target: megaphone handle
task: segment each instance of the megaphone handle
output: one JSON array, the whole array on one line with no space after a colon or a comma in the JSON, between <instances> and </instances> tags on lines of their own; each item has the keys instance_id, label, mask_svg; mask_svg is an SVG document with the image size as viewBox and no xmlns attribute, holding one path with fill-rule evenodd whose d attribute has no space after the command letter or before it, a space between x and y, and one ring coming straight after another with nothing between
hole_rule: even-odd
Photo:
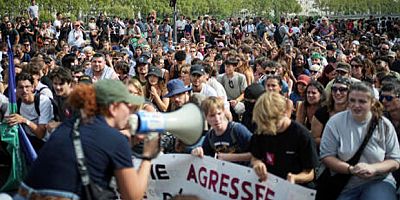
<instances>
[{"instance_id":1,"label":"megaphone handle","mask_svg":"<svg viewBox=\"0 0 400 200\"><path fill-rule=\"evenodd\" d=\"M159 133L150 133L143 141L143 153L141 154L135 153L137 152L132 152L133 156L134 156L137 158L145 160L150 160L158 156L159 153L161 149Z\"/></svg>"}]
</instances>

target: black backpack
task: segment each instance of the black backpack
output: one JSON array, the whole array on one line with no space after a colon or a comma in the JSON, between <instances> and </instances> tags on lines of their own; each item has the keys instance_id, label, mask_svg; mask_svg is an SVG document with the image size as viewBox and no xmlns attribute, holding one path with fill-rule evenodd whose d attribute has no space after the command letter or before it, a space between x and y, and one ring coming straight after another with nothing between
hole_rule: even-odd
<instances>
[{"instance_id":1,"label":"black backpack","mask_svg":"<svg viewBox=\"0 0 400 200\"><path fill-rule=\"evenodd\" d=\"M53 109L53 120L58 121L60 121L60 116L58 110L58 106L54 99L50 98L48 98L51 102ZM34 96L34 107L37 114L39 116L41 115L40 110L40 92L37 92ZM18 99L17 102L18 113L20 113L20 109L22 102L22 100L20 99Z\"/></svg>"},{"instance_id":2,"label":"black backpack","mask_svg":"<svg viewBox=\"0 0 400 200\"><path fill-rule=\"evenodd\" d=\"M274 39L277 45L280 46L283 41L283 38L280 32L280 28L283 26L278 26L275 30L273 37L274 35Z\"/></svg>"}]
</instances>

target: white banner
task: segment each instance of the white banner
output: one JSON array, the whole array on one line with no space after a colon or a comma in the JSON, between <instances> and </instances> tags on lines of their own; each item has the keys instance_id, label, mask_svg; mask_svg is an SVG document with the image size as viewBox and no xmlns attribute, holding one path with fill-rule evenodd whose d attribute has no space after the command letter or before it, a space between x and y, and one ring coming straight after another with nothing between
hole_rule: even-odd
<instances>
[{"instance_id":1,"label":"white banner","mask_svg":"<svg viewBox=\"0 0 400 200\"><path fill-rule=\"evenodd\" d=\"M264 182L259 182L258 178L253 169L228 162L219 160L209 157L199 158L191 155L183 154L166 154L160 156L152 161L151 178L147 192L147 199L152 200L160 200L169 199L175 195L180 194L188 194L195 195L204 200L222 200L237 199L248 200L255 199L270 200L274 199L279 200L313 200L315 197L315 191L289 182L274 175L268 173L268 179Z\"/></svg>"}]
</instances>

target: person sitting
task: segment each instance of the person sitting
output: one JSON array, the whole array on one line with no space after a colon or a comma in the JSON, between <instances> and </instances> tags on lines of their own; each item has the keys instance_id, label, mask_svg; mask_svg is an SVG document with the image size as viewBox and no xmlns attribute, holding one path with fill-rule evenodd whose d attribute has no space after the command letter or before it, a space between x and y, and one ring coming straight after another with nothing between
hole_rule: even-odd
<instances>
[{"instance_id":1,"label":"person sitting","mask_svg":"<svg viewBox=\"0 0 400 200\"><path fill-rule=\"evenodd\" d=\"M254 112L253 120L256 124L257 128L251 139L250 146L252 158L251 163L255 172L261 181L266 181L268 177L267 172L271 173L277 176L287 180L292 183L311 186L315 176L314 170L318 164L318 158L314 142L309 131L302 125L285 115L288 106L285 98L277 92L265 92L257 101L254 108L259 112Z\"/></svg>"},{"instance_id":2,"label":"person sitting","mask_svg":"<svg viewBox=\"0 0 400 200\"><path fill-rule=\"evenodd\" d=\"M192 155L202 157L205 155L214 157L218 159L247 165L251 157L250 153L248 152L249 144L252 133L247 128L241 124L236 122L229 122L225 116L224 107L224 101L220 98L211 96L202 102L202 107L208 123L210 124L211 128L207 134L201 147L198 147L192 150Z\"/></svg>"}]
</instances>

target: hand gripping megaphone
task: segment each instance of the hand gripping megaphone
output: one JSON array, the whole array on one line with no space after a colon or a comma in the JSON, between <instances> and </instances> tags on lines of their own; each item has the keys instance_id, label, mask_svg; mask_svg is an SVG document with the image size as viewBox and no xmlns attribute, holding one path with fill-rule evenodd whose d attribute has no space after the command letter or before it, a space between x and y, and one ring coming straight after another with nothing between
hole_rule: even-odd
<instances>
[{"instance_id":1,"label":"hand gripping megaphone","mask_svg":"<svg viewBox=\"0 0 400 200\"><path fill-rule=\"evenodd\" d=\"M167 113L152 112L148 112L140 111L134 114L130 115L129 121L130 127L130 133L133 135L137 133L144 134L154 132L169 132L180 140L187 145L192 145L198 142L202 134L204 127L204 118L202 113L199 107L192 103L188 103L176 111Z\"/></svg>"}]
</instances>

